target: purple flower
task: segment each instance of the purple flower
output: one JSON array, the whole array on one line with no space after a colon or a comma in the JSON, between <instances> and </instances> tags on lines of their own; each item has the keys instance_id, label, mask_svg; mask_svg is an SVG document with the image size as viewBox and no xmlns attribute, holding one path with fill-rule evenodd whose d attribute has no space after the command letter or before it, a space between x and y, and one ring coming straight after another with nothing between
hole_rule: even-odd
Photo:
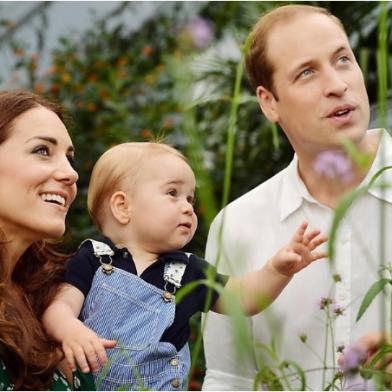
<instances>
[{"instance_id":1,"label":"purple flower","mask_svg":"<svg viewBox=\"0 0 392 392\"><path fill-rule=\"evenodd\" d=\"M353 177L353 170L351 162L347 156L343 152L330 150L331 151L325 151L319 154L315 162L314 167L315 172L321 176L333 179L337 179L343 183L348 183Z\"/></svg>"},{"instance_id":2,"label":"purple flower","mask_svg":"<svg viewBox=\"0 0 392 392\"><path fill-rule=\"evenodd\" d=\"M186 26L185 30L187 34L190 38L194 46L198 49L203 49L207 47L210 43L214 37L213 30L211 22L207 21L207 20L200 17L196 17L189 22Z\"/></svg>"},{"instance_id":3,"label":"purple flower","mask_svg":"<svg viewBox=\"0 0 392 392\"><path fill-rule=\"evenodd\" d=\"M339 365L341 369L344 373L356 371L360 365L367 359L367 351L359 346L351 346L344 352L343 356L339 358Z\"/></svg>"},{"instance_id":4,"label":"purple flower","mask_svg":"<svg viewBox=\"0 0 392 392\"><path fill-rule=\"evenodd\" d=\"M323 310L330 305L334 303L333 299L332 299L328 297L321 297L319 304L319 308L322 310Z\"/></svg>"},{"instance_id":5,"label":"purple flower","mask_svg":"<svg viewBox=\"0 0 392 392\"><path fill-rule=\"evenodd\" d=\"M338 304L334 304L333 309L333 313L337 316L343 315L344 310L342 306Z\"/></svg>"}]
</instances>

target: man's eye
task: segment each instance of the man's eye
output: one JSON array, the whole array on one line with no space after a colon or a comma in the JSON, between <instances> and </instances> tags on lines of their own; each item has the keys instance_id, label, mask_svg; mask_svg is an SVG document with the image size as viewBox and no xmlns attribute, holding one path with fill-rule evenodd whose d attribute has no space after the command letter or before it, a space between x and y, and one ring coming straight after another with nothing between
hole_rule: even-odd
<instances>
[{"instance_id":1,"label":"man's eye","mask_svg":"<svg viewBox=\"0 0 392 392\"><path fill-rule=\"evenodd\" d=\"M344 56L346 55L339 57L338 61L341 63L345 64L345 63L349 62L349 60L348 56Z\"/></svg>"},{"instance_id":2,"label":"man's eye","mask_svg":"<svg viewBox=\"0 0 392 392\"><path fill-rule=\"evenodd\" d=\"M49 156L50 154L49 148L47 146L43 145L42 146L38 146L33 149L33 154L36 154L45 156Z\"/></svg>"},{"instance_id":3,"label":"man's eye","mask_svg":"<svg viewBox=\"0 0 392 392\"><path fill-rule=\"evenodd\" d=\"M312 70L308 68L306 69L305 69L301 72L300 76L305 76L305 77L310 75L312 74Z\"/></svg>"}]
</instances>

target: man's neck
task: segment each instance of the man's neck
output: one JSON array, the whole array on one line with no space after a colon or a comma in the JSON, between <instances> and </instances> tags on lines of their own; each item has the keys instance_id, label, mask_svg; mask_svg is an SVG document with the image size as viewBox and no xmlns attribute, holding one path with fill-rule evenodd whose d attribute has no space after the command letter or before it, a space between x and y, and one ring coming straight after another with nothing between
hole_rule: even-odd
<instances>
[{"instance_id":1,"label":"man's neck","mask_svg":"<svg viewBox=\"0 0 392 392\"><path fill-rule=\"evenodd\" d=\"M342 198L359 186L366 176L375 158L380 140L381 133L376 135L376 134L366 136L366 138L360 146L356 146L358 151L362 154L367 154L369 158L365 167L359 166L357 162L348 154L343 149L339 152L346 160L350 169L350 176L345 178L339 177L339 174L333 175L320 173L316 168L316 163L320 156L319 154L311 157L298 154L298 172L309 192L317 201L324 205L334 209L338 206Z\"/></svg>"}]
</instances>

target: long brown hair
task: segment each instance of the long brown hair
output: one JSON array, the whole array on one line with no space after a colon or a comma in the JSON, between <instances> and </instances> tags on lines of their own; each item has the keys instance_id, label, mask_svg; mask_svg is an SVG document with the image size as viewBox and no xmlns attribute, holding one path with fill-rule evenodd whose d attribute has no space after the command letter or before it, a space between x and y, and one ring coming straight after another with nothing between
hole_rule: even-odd
<instances>
[{"instance_id":1,"label":"long brown hair","mask_svg":"<svg viewBox=\"0 0 392 392\"><path fill-rule=\"evenodd\" d=\"M0 357L5 363L15 389L35 390L42 389L48 389L53 380L54 371L61 357L60 351L55 343L46 334L41 323L42 314L54 297L63 275L66 256L55 251L54 246L44 241L39 241L31 245L20 258L10 276L9 267L3 263L4 247L7 240L0 227ZM52 103L37 95L24 91L6 91L0 93L0 144L6 140L12 131L13 121L20 115L30 109L42 106L54 112L64 122L64 116L63 109L56 104Z\"/></svg>"}]
</instances>

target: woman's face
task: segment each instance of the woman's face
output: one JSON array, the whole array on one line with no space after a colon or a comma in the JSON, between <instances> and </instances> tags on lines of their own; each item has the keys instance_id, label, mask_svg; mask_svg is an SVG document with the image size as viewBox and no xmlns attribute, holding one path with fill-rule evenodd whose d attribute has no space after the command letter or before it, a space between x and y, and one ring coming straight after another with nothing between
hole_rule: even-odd
<instances>
[{"instance_id":1,"label":"woman's face","mask_svg":"<svg viewBox=\"0 0 392 392\"><path fill-rule=\"evenodd\" d=\"M55 113L41 106L24 112L13 121L9 136L0 146L0 226L7 239L31 242L42 239L57 238L65 232L65 218L68 210L76 195L76 183L78 176L72 165L74 151L70 137L65 126Z\"/></svg>"}]
</instances>

